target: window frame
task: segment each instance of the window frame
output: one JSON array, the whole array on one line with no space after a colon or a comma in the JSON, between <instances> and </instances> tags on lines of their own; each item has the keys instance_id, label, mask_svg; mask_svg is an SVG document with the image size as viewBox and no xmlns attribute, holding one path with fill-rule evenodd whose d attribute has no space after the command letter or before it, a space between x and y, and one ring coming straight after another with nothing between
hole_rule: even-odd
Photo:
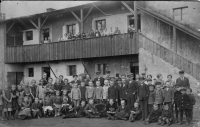
<instances>
[{"instance_id":1,"label":"window frame","mask_svg":"<svg viewBox=\"0 0 200 127\"><path fill-rule=\"evenodd\" d=\"M183 17L183 9L189 8L187 7L189 6L185 6L181 7L173 8L173 20L175 21L174 11L176 10L180 10L181 11L180 14L181 12L180 17L181 18L180 21L182 21Z\"/></svg>"},{"instance_id":2,"label":"window frame","mask_svg":"<svg viewBox=\"0 0 200 127\"><path fill-rule=\"evenodd\" d=\"M70 24L66 25L67 33L69 33L69 27L71 26L72 28L72 32L70 32L71 34L75 35L76 33L76 24L72 23L74 24ZM73 28L74 25L74 30Z\"/></svg>"},{"instance_id":3,"label":"window frame","mask_svg":"<svg viewBox=\"0 0 200 127\"><path fill-rule=\"evenodd\" d=\"M34 77L34 69L35 68L32 67L28 68L28 77ZM32 69L32 74L31 76L30 69Z\"/></svg>"},{"instance_id":4,"label":"window frame","mask_svg":"<svg viewBox=\"0 0 200 127\"><path fill-rule=\"evenodd\" d=\"M104 30L106 27L106 19L102 19L100 20L96 20L95 23L95 28L99 30L102 29ZM101 27L102 28L98 29L98 24L97 26L98 22L101 22ZM102 25L103 27L102 22L103 20L105 22L104 27L103 29Z\"/></svg>"},{"instance_id":5,"label":"window frame","mask_svg":"<svg viewBox=\"0 0 200 127\"><path fill-rule=\"evenodd\" d=\"M26 41L32 41L33 39L33 30L28 30L30 31L25 31ZM32 37L29 39L28 40L27 34L30 33L31 33Z\"/></svg>"},{"instance_id":6,"label":"window frame","mask_svg":"<svg viewBox=\"0 0 200 127\"><path fill-rule=\"evenodd\" d=\"M77 75L77 65L68 65L68 75L71 76ZM75 69L74 70L70 67L75 67ZM71 71L74 71L74 72L71 73ZM71 70L71 69L72 69L73 70Z\"/></svg>"}]
</instances>

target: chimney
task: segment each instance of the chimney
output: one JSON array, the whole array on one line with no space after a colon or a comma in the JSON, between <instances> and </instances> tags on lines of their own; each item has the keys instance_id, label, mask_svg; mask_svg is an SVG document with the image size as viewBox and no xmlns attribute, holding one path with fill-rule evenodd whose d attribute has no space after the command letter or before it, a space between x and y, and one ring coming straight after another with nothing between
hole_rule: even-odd
<instances>
[{"instance_id":1,"label":"chimney","mask_svg":"<svg viewBox=\"0 0 200 127\"><path fill-rule=\"evenodd\" d=\"M5 13L0 13L0 21L2 21L6 19L6 17Z\"/></svg>"},{"instance_id":2,"label":"chimney","mask_svg":"<svg viewBox=\"0 0 200 127\"><path fill-rule=\"evenodd\" d=\"M47 8L46 11L49 12L55 11L56 9L51 8Z\"/></svg>"}]
</instances>

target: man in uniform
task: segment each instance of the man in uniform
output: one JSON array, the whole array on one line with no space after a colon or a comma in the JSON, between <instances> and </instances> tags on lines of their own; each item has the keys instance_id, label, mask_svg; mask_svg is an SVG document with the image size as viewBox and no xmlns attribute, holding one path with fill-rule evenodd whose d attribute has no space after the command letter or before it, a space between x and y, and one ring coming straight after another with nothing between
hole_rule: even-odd
<instances>
[{"instance_id":1,"label":"man in uniform","mask_svg":"<svg viewBox=\"0 0 200 127\"><path fill-rule=\"evenodd\" d=\"M104 82L104 78L102 76L101 78L100 71L97 71L96 73L96 77L93 81L95 87L96 85L96 81L100 81L100 84L103 88Z\"/></svg>"},{"instance_id":2,"label":"man in uniform","mask_svg":"<svg viewBox=\"0 0 200 127\"><path fill-rule=\"evenodd\" d=\"M189 79L184 76L184 71L182 70L183 71L179 71L179 73L180 77L176 79L176 84L177 84L181 87L187 88L191 88L190 87Z\"/></svg>"}]
</instances>

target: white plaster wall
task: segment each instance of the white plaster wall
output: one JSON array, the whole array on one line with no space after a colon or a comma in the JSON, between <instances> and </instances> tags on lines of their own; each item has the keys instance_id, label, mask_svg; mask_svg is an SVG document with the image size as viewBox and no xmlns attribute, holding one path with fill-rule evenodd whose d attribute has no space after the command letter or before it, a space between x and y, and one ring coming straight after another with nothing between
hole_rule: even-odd
<instances>
[{"instance_id":1,"label":"white plaster wall","mask_svg":"<svg viewBox=\"0 0 200 127\"><path fill-rule=\"evenodd\" d=\"M5 39L6 41L5 36L5 30L6 28L4 24L2 23L0 23L0 89L4 88L3 87L4 82L5 80L4 65L4 51L5 47L4 49Z\"/></svg>"},{"instance_id":2,"label":"white plaster wall","mask_svg":"<svg viewBox=\"0 0 200 127\"><path fill-rule=\"evenodd\" d=\"M68 65L69 66L70 65L76 65L77 67L77 74L85 73L84 72L84 67L80 61L72 61L68 62L63 62L53 63L49 63L52 69L58 78L59 75L63 75L65 77L63 78L68 78L70 82L72 79L73 81L73 77L68 75L69 71ZM27 81L29 82L33 79L34 79L38 82L41 79L42 75L42 67L48 67L48 65L44 63L40 64L31 64L25 65L24 69L25 79L26 83ZM34 77L28 77L28 68L34 68ZM52 71L50 75L54 80L55 82L55 77Z\"/></svg>"},{"instance_id":3,"label":"white plaster wall","mask_svg":"<svg viewBox=\"0 0 200 127\"><path fill-rule=\"evenodd\" d=\"M39 36L39 30L35 29L30 29L28 30L23 31L23 45L30 45L39 44L39 40L38 42ZM29 41L26 40L26 36L25 32L27 31L31 31L32 30L33 32L33 40L29 40Z\"/></svg>"},{"instance_id":4,"label":"white plaster wall","mask_svg":"<svg viewBox=\"0 0 200 127\"><path fill-rule=\"evenodd\" d=\"M128 16L130 15L134 15L131 13L123 13L125 14L120 14L108 16L98 17L100 18L94 18L92 21L92 28L94 31L96 27L95 25L95 21L99 20L106 19L106 27L109 32L110 32L110 28L111 26L114 33L115 27L118 27L120 29L121 33L127 33L128 23Z\"/></svg>"}]
</instances>

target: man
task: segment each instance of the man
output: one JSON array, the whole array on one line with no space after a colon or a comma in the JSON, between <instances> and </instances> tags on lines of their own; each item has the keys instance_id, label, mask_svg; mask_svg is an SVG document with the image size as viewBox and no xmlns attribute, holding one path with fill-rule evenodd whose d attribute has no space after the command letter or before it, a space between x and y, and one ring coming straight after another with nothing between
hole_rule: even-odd
<instances>
[{"instance_id":1,"label":"man","mask_svg":"<svg viewBox=\"0 0 200 127\"><path fill-rule=\"evenodd\" d=\"M111 79L110 75L110 71L106 71L106 74L105 79L110 80Z\"/></svg>"},{"instance_id":2,"label":"man","mask_svg":"<svg viewBox=\"0 0 200 127\"><path fill-rule=\"evenodd\" d=\"M183 71L179 71L179 73L180 77L176 79L176 84L177 84L181 87L190 88L190 86L189 79L184 76L184 71L182 70Z\"/></svg>"},{"instance_id":3,"label":"man","mask_svg":"<svg viewBox=\"0 0 200 127\"><path fill-rule=\"evenodd\" d=\"M133 74L131 74L127 77L129 77L129 82L128 82L126 87L127 99L127 104L130 109L133 107L136 100L136 95L138 83L137 82L133 80Z\"/></svg>"},{"instance_id":4,"label":"man","mask_svg":"<svg viewBox=\"0 0 200 127\"><path fill-rule=\"evenodd\" d=\"M47 82L48 84L47 79L47 73L44 72L42 78L44 87L45 85L46 87Z\"/></svg>"},{"instance_id":5,"label":"man","mask_svg":"<svg viewBox=\"0 0 200 127\"><path fill-rule=\"evenodd\" d=\"M77 83L78 87L79 86L81 85L81 81L79 80L78 79L78 75L75 75L73 76L74 80L70 82L73 83L71 84Z\"/></svg>"},{"instance_id":6,"label":"man","mask_svg":"<svg viewBox=\"0 0 200 127\"><path fill-rule=\"evenodd\" d=\"M96 71L96 76L97 76L94 80L93 82L95 87L96 87L96 81L100 81L100 84L103 88L104 82L104 78L101 77L100 72L99 70L97 73Z\"/></svg>"}]
</instances>

